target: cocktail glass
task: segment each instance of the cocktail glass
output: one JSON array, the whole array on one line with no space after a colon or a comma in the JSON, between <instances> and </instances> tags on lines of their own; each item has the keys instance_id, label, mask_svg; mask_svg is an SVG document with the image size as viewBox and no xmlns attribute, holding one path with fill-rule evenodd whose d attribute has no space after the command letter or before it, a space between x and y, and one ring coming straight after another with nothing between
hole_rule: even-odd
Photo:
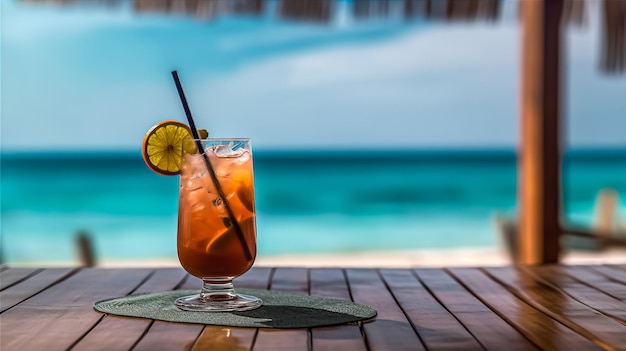
<instances>
[{"instance_id":1,"label":"cocktail glass","mask_svg":"<svg viewBox=\"0 0 626 351\"><path fill-rule=\"evenodd\" d=\"M240 311L253 309L261 306L262 302L258 297L236 294L231 280L247 272L252 266L256 256L256 232L252 152L250 139L241 138L233 139L219 139L211 138L199 140L186 139L184 143L180 181L177 246L179 261L187 272L203 281L202 290L199 294L178 298L175 305L184 310L199 311ZM204 154L197 153L197 145L203 145Z\"/></svg>"}]
</instances>

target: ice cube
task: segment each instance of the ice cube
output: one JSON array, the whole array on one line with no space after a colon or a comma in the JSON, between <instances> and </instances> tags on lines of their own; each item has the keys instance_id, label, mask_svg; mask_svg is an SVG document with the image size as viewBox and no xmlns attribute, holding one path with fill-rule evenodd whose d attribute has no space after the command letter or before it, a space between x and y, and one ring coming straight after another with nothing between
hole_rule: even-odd
<instances>
[{"instance_id":1,"label":"ice cube","mask_svg":"<svg viewBox=\"0 0 626 351\"><path fill-rule=\"evenodd\" d=\"M197 202L192 205L190 210L192 213L196 213L204 211L206 207L206 204L201 202Z\"/></svg>"},{"instance_id":2,"label":"ice cube","mask_svg":"<svg viewBox=\"0 0 626 351\"><path fill-rule=\"evenodd\" d=\"M227 145L220 145L213 148L213 152L217 157L221 158L225 158L230 157L235 158L241 156L245 151L244 147L243 149L240 144L236 144L232 142Z\"/></svg>"},{"instance_id":3,"label":"ice cube","mask_svg":"<svg viewBox=\"0 0 626 351\"><path fill-rule=\"evenodd\" d=\"M204 184L203 180L197 177L196 177L189 179L185 182L184 182L181 190L183 190L190 193L195 191L204 189Z\"/></svg>"}]
</instances>

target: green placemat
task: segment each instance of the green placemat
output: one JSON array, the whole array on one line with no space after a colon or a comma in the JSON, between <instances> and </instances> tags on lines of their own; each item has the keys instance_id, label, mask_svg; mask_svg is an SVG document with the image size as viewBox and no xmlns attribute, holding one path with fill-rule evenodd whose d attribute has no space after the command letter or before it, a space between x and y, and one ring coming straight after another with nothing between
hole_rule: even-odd
<instances>
[{"instance_id":1,"label":"green placemat","mask_svg":"<svg viewBox=\"0 0 626 351\"><path fill-rule=\"evenodd\" d=\"M335 325L367 320L376 316L377 312L370 307L343 300L274 291L251 289L236 289L239 293L257 296L263 300L263 304L260 308L248 311L226 312L193 312L181 310L174 305L174 301L179 297L198 293L198 291L182 290L133 295L104 300L95 303L94 308L99 311L110 314L175 322L242 327L271 328L305 328Z\"/></svg>"}]
</instances>

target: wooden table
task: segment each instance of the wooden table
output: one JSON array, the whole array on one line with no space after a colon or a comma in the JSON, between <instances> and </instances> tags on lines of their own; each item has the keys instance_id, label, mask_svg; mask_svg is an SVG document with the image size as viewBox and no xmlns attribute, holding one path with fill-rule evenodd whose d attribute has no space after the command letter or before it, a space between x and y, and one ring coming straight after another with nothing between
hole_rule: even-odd
<instances>
[{"instance_id":1,"label":"wooden table","mask_svg":"<svg viewBox=\"0 0 626 351\"><path fill-rule=\"evenodd\" d=\"M608 349L626 350L626 265L594 266L565 266L423 269L322 269L257 267L235 281L237 287L264 288L353 300L377 308L379 315L373 322L322 328L282 330L234 328L173 323L105 315L93 310L92 305L97 300L135 293L198 288L201 282L177 268L144 269L56 268L49 269L0 267L0 347L1 351L22 350L175 350L404 350L585 350Z\"/></svg>"}]
</instances>

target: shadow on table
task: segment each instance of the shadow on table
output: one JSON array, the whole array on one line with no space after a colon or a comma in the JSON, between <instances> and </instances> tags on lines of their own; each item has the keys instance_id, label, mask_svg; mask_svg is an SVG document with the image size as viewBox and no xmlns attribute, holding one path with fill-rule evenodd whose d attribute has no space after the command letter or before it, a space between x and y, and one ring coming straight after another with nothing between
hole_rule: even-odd
<instances>
[{"instance_id":1,"label":"shadow on table","mask_svg":"<svg viewBox=\"0 0 626 351\"><path fill-rule=\"evenodd\" d=\"M268 320L258 323L273 328L301 328L323 326L328 326L352 323L360 319L360 317L356 315L325 310L308 307L281 305L264 305L259 308L254 310L238 312L234 312L233 314L251 318ZM367 321L374 320L374 318Z\"/></svg>"}]
</instances>

